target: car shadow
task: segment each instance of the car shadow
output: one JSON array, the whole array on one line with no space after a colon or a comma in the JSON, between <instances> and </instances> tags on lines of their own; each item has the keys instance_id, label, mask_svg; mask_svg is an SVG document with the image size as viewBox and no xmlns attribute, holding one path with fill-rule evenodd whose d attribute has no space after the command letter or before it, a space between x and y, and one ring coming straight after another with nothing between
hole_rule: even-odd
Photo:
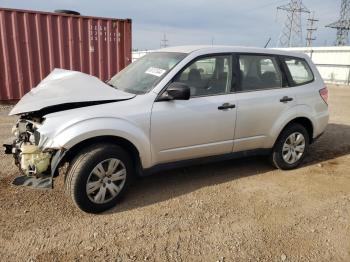
<instances>
[{"instance_id":1,"label":"car shadow","mask_svg":"<svg viewBox=\"0 0 350 262\"><path fill-rule=\"evenodd\" d=\"M309 152L304 161L303 166L307 166L316 164L350 154L350 126L348 125L331 123L327 127L323 136L313 144L311 146Z\"/></svg>"},{"instance_id":2,"label":"car shadow","mask_svg":"<svg viewBox=\"0 0 350 262\"><path fill-rule=\"evenodd\" d=\"M248 158L237 159L186 167L167 171L160 172L150 176L138 178L136 182L130 189L121 203L114 208L104 213L105 214L127 211L165 201L197 190L204 187L212 186L239 179L255 175L261 175L275 169L270 164L266 157L246 157ZM311 146L309 153L301 167L313 165L345 155L350 154L350 126L339 124L329 124L324 135Z\"/></svg>"},{"instance_id":3,"label":"car shadow","mask_svg":"<svg viewBox=\"0 0 350 262\"><path fill-rule=\"evenodd\" d=\"M114 208L104 213L105 214L117 212L121 212L150 205L168 200L197 190L205 187L212 186L254 175L261 175L274 169L264 157L251 157L247 158L229 160L174 169L161 172L148 176L138 178L133 185L128 191L123 200Z\"/></svg>"}]
</instances>

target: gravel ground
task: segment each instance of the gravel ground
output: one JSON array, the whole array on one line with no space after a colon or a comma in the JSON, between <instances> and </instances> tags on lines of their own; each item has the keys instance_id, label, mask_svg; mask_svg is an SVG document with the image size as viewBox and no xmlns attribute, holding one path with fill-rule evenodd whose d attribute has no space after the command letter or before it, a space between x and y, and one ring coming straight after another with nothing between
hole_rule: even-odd
<instances>
[{"instance_id":1,"label":"gravel ground","mask_svg":"<svg viewBox=\"0 0 350 262\"><path fill-rule=\"evenodd\" d=\"M324 136L311 147L310 154L301 168L287 172L273 169L264 158L248 158L179 169L139 179L120 204L112 210L100 215L91 215L80 212L63 192L63 177L58 177L54 190L40 191L10 186L10 182L18 173L10 156L0 155L0 255L1 261L138 261L350 261L350 88L340 87L330 87L330 102L331 120ZM0 110L0 141L6 140L10 135L10 130L15 118L7 117L8 107Z\"/></svg>"}]
</instances>

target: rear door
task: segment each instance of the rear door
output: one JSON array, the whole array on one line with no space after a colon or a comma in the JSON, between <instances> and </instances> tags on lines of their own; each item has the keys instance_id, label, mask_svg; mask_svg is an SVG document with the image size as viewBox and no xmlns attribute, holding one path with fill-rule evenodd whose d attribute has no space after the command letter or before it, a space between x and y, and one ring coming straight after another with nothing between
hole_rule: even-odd
<instances>
[{"instance_id":1,"label":"rear door","mask_svg":"<svg viewBox=\"0 0 350 262\"><path fill-rule=\"evenodd\" d=\"M287 70L287 74L289 81L293 87L293 89L296 94L297 103L305 105L320 105L318 104L324 105L323 101L320 99L319 92L320 89L324 88L322 80L320 81L315 81L315 77L306 60L302 58L282 56L281 59L285 64ZM314 111L317 111L316 107Z\"/></svg>"},{"instance_id":2,"label":"rear door","mask_svg":"<svg viewBox=\"0 0 350 262\"><path fill-rule=\"evenodd\" d=\"M239 69L240 74L239 79L239 83L236 92L237 116L234 143L234 152L239 151L271 147L271 131L276 122L280 120L283 113L295 105L295 96L293 90L287 86L287 82L281 62L277 56L265 54L238 54L236 65Z\"/></svg>"}]
</instances>

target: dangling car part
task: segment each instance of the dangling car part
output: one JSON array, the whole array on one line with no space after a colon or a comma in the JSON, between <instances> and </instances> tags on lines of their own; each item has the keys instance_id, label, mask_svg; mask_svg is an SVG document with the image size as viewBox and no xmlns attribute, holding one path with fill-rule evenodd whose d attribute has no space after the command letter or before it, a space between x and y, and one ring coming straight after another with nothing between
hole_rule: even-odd
<instances>
[{"instance_id":1,"label":"dangling car part","mask_svg":"<svg viewBox=\"0 0 350 262\"><path fill-rule=\"evenodd\" d=\"M40 135L37 129L41 124L38 119L32 118L31 120L25 119L19 119L15 126L13 128L12 132L15 138L12 144L4 144L6 154L11 154L14 156L15 162L23 176L16 177L12 184L19 185L28 186L36 188L52 188L52 176L50 170L50 166L56 164L52 160L54 155L58 152L62 152L59 150L50 150L42 151L38 146Z\"/></svg>"}]
</instances>

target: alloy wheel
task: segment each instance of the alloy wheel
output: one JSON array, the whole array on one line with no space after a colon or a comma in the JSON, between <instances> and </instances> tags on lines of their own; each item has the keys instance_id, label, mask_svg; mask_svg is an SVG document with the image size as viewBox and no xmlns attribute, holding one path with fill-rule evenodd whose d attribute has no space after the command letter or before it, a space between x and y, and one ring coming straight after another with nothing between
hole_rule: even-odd
<instances>
[{"instance_id":1,"label":"alloy wheel","mask_svg":"<svg viewBox=\"0 0 350 262\"><path fill-rule=\"evenodd\" d=\"M99 204L103 204L108 202L115 198L121 191L125 184L127 172L124 163L120 160L115 158L111 158L103 161L97 164L89 175L86 186L86 192L90 200L94 203Z\"/></svg>"},{"instance_id":2,"label":"alloy wheel","mask_svg":"<svg viewBox=\"0 0 350 262\"><path fill-rule=\"evenodd\" d=\"M289 164L293 164L297 162L303 156L305 149L305 139L304 135L299 132L295 132L288 136L288 137L284 143L282 150L282 155L285 162Z\"/></svg>"}]
</instances>

